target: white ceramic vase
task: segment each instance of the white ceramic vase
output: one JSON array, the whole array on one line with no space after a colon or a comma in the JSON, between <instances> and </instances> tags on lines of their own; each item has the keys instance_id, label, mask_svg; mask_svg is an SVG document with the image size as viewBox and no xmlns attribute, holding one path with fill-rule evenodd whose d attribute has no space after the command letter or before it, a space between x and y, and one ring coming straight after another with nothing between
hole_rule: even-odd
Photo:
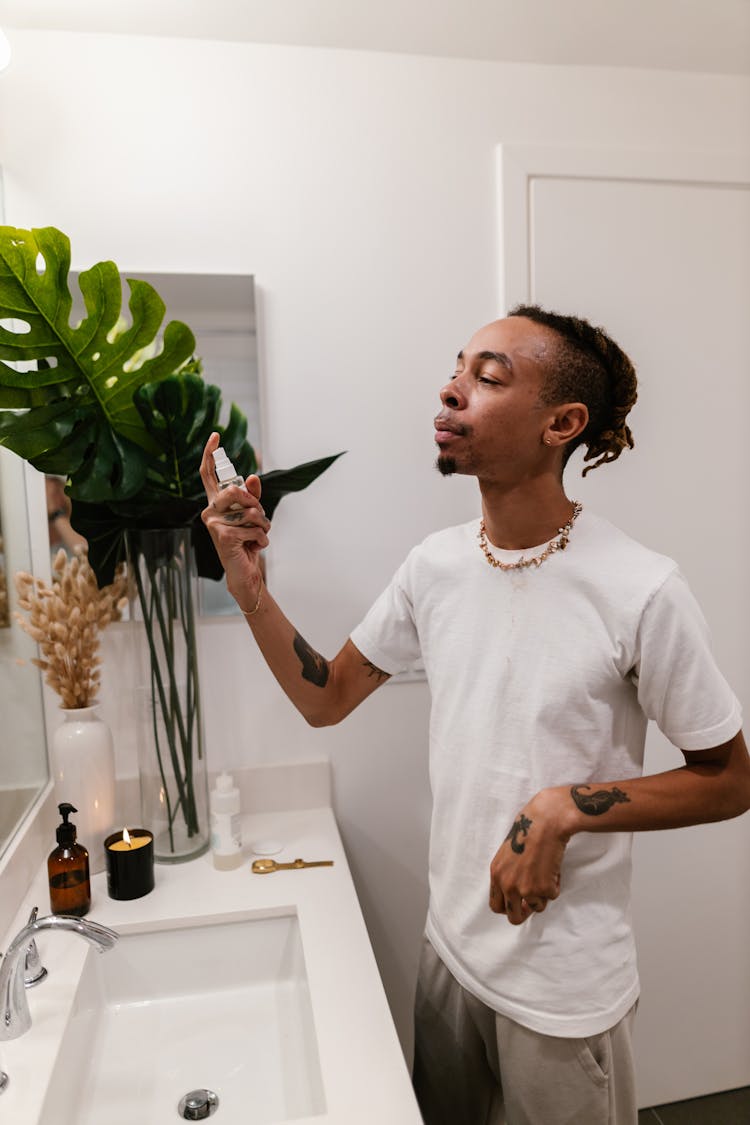
<instances>
[{"instance_id":1,"label":"white ceramic vase","mask_svg":"<svg viewBox=\"0 0 750 1125\"><path fill-rule=\"evenodd\" d=\"M97 705L75 709L60 708L65 718L63 724L53 732L51 752L56 799L58 803L69 802L78 810L70 818L77 828L77 841L88 850L91 875L104 871L105 863L103 841L115 829L115 775L113 741L109 726L97 713Z\"/></svg>"}]
</instances>

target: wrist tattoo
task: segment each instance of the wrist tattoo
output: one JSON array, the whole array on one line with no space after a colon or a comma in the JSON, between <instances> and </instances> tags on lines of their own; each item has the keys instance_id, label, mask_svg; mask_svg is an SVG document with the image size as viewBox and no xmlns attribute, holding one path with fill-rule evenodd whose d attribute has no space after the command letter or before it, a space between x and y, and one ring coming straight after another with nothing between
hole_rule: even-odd
<instances>
[{"instance_id":1,"label":"wrist tattoo","mask_svg":"<svg viewBox=\"0 0 750 1125\"><path fill-rule=\"evenodd\" d=\"M625 792L615 786L610 790L601 789L586 793L580 791L592 787L585 785L583 786L573 786L570 791L573 800L582 813L587 815L596 816L606 813L615 803L629 803L630 799Z\"/></svg>"},{"instance_id":2,"label":"wrist tattoo","mask_svg":"<svg viewBox=\"0 0 750 1125\"><path fill-rule=\"evenodd\" d=\"M311 647L298 632L295 632L293 644L294 650L302 664L302 678L321 688L325 686L329 677L329 666L327 660L315 651Z\"/></svg>"},{"instance_id":3,"label":"wrist tattoo","mask_svg":"<svg viewBox=\"0 0 750 1125\"><path fill-rule=\"evenodd\" d=\"M518 841L518 835L527 836L532 822L525 816L521 813L515 821L505 839L510 842L511 849L517 854L522 854L525 849L525 841Z\"/></svg>"},{"instance_id":4,"label":"wrist tattoo","mask_svg":"<svg viewBox=\"0 0 750 1125\"><path fill-rule=\"evenodd\" d=\"M369 660L363 657L363 666L368 669L368 678L372 678L374 676L381 682L389 678L389 674L380 669Z\"/></svg>"}]
</instances>

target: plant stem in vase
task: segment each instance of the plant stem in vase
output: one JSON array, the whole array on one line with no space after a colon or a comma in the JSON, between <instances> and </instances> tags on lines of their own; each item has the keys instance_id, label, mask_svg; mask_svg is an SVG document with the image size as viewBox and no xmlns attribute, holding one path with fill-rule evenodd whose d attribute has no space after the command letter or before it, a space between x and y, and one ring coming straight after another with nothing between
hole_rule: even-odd
<instances>
[{"instance_id":1,"label":"plant stem in vase","mask_svg":"<svg viewBox=\"0 0 750 1125\"><path fill-rule=\"evenodd\" d=\"M179 862L202 854L208 848L207 778L200 699L195 621L195 581L193 573L190 529L128 530L127 537L129 564L134 590L131 596L131 625L136 641L139 753L139 765L143 822L154 832L154 859L161 862Z\"/></svg>"}]
</instances>

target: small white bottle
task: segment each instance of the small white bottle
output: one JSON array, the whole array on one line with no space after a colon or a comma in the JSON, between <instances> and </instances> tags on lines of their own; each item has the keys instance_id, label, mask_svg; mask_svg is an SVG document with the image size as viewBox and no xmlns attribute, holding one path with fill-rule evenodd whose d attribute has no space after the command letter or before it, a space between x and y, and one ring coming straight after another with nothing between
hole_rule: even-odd
<instances>
[{"instance_id":1,"label":"small white bottle","mask_svg":"<svg viewBox=\"0 0 750 1125\"><path fill-rule=\"evenodd\" d=\"M240 795L231 775L225 771L217 776L214 789L209 794L211 833L211 843L214 867L220 870L232 870L242 863L242 850L240 804Z\"/></svg>"}]
</instances>

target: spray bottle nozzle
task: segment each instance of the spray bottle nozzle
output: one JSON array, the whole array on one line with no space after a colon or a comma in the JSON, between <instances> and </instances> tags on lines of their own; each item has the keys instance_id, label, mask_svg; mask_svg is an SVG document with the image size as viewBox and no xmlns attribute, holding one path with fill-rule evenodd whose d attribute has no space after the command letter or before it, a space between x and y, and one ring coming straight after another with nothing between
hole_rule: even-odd
<instances>
[{"instance_id":1,"label":"spray bottle nozzle","mask_svg":"<svg viewBox=\"0 0 750 1125\"><path fill-rule=\"evenodd\" d=\"M244 480L238 473L222 447L217 447L213 454L215 471L220 487L225 487L230 484L237 484L244 488Z\"/></svg>"}]
</instances>

